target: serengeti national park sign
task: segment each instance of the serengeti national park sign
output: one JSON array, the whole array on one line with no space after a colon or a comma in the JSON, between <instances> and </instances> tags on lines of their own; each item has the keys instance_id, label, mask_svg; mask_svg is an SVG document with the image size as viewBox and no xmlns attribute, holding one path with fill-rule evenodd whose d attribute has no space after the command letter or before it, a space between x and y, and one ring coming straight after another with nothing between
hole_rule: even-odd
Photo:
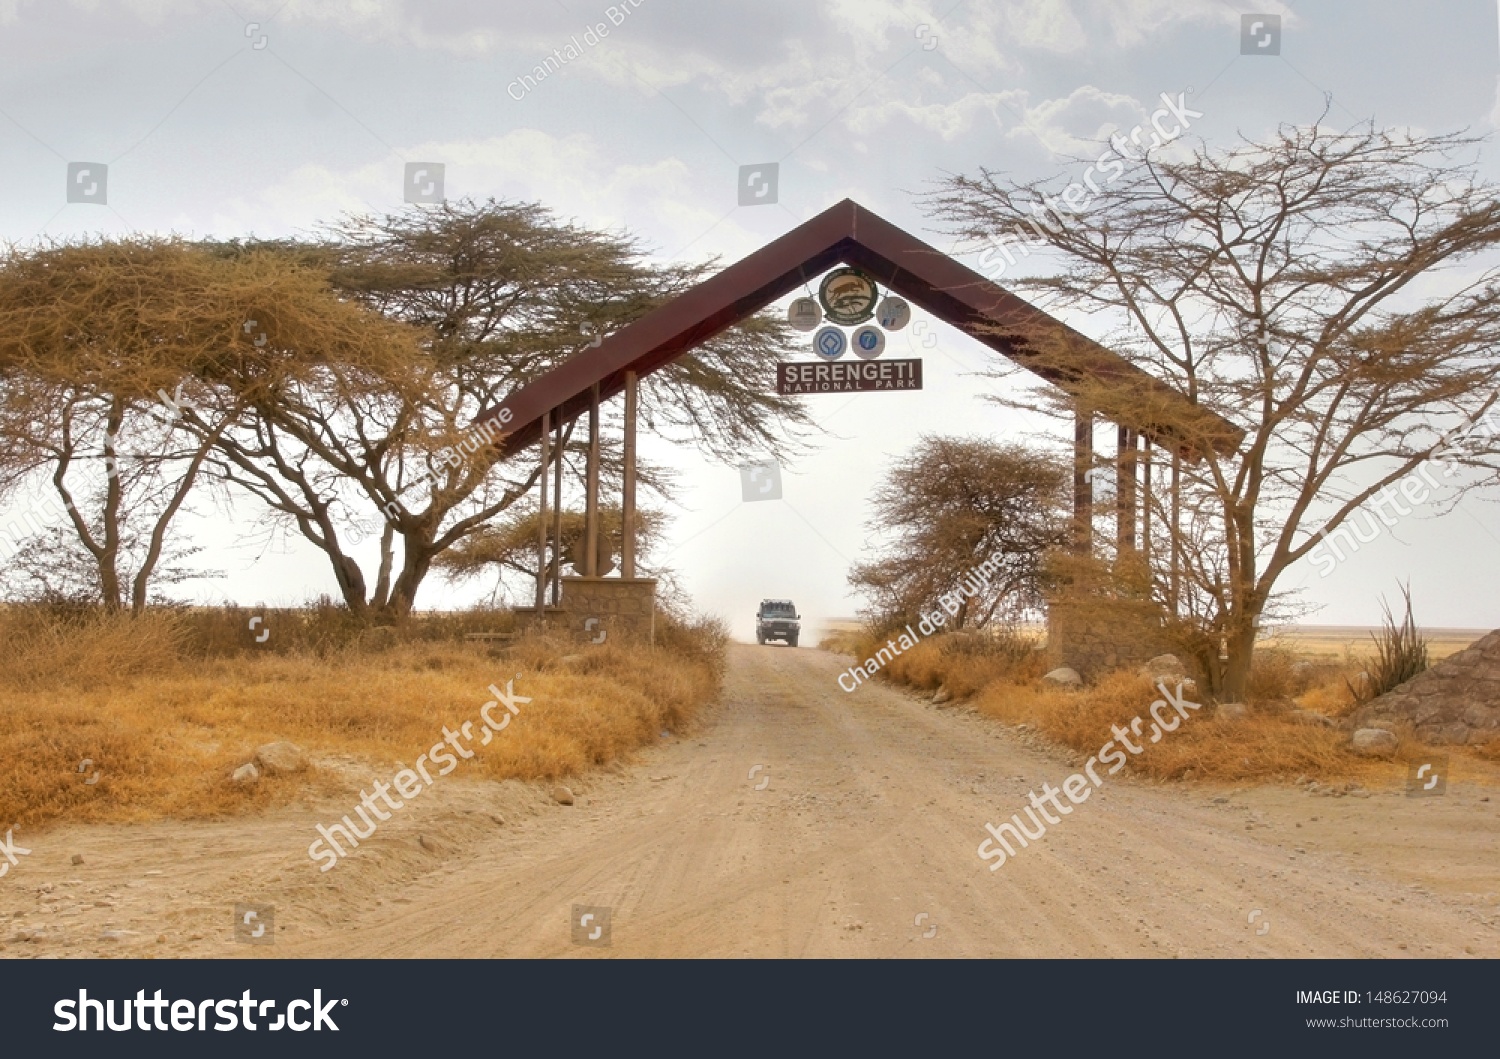
<instances>
[{"instance_id":1,"label":"serengeti national park sign","mask_svg":"<svg viewBox=\"0 0 1500 1059\"><path fill-rule=\"evenodd\" d=\"M777 393L783 395L887 391L922 390L922 362L918 359L897 359L823 363L813 362L785 362L777 365Z\"/></svg>"}]
</instances>

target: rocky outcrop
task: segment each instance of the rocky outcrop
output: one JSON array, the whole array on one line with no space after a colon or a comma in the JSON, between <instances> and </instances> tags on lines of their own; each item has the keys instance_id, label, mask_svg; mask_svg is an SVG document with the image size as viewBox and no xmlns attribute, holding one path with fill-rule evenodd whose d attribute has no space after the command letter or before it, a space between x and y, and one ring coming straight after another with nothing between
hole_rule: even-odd
<instances>
[{"instance_id":1,"label":"rocky outcrop","mask_svg":"<svg viewBox=\"0 0 1500 1059\"><path fill-rule=\"evenodd\" d=\"M1410 724L1417 738L1429 744L1479 744L1500 738L1500 630L1495 630L1467 648L1360 708L1350 719L1355 729L1383 727L1379 722Z\"/></svg>"}]
</instances>

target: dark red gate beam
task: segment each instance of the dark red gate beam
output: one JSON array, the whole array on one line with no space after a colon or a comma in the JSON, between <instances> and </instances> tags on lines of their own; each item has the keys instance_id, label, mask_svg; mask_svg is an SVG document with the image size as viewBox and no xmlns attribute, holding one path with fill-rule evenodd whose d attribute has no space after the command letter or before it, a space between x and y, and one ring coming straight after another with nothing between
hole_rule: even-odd
<instances>
[{"instance_id":1,"label":"dark red gate beam","mask_svg":"<svg viewBox=\"0 0 1500 1059\"><path fill-rule=\"evenodd\" d=\"M647 375L842 263L869 271L884 286L1069 393L1086 392L1096 415L1128 426L1153 443L1193 460L1209 446L1219 451L1233 451L1244 432L1216 414L1197 405L1135 365L859 205L846 199L604 339L475 417L477 423L492 419L503 407L512 411L509 433L500 444L496 459L506 459L539 440L544 412L554 412L553 425L569 422L589 409L595 383L602 401L624 390L626 372ZM1142 407L1159 409L1150 422L1139 422Z\"/></svg>"}]
</instances>

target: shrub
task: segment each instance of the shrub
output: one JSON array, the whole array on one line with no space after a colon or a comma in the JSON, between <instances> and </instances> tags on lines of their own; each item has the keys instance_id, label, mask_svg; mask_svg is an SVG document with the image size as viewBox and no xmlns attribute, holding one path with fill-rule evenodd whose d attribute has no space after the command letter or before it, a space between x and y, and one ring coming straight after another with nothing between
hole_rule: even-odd
<instances>
[{"instance_id":1,"label":"shrub","mask_svg":"<svg viewBox=\"0 0 1500 1059\"><path fill-rule=\"evenodd\" d=\"M1405 605L1404 618L1398 627L1386 600L1381 601L1384 618L1381 633L1372 637L1377 653L1366 668L1369 678L1358 686L1350 683L1349 690L1359 704L1373 700L1429 668L1427 640L1418 632L1414 622L1409 585L1401 587Z\"/></svg>"}]
</instances>

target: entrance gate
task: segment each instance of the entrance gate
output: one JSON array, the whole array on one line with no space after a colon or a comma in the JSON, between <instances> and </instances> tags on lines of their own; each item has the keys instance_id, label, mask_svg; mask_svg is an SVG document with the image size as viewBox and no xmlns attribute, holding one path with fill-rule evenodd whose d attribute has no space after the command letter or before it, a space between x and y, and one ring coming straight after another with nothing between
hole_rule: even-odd
<instances>
[{"instance_id":1,"label":"entrance gate","mask_svg":"<svg viewBox=\"0 0 1500 1059\"><path fill-rule=\"evenodd\" d=\"M552 573L551 604L567 626L582 634L609 627L652 635L655 581L635 577L635 443L638 380L840 264L858 267L892 291L1072 395L1076 414L1073 516L1078 551L1091 549L1093 516L1091 469L1095 418L1117 424L1116 485L1117 545L1121 553L1148 550L1151 542L1150 509L1138 501L1141 484L1149 489L1153 446L1170 452L1172 519L1177 520L1177 482L1182 460L1195 460L1207 450L1233 451L1244 433L1115 353L847 198L583 351L476 417L502 433L497 459L508 459L538 444L540 463L539 569L533 615L547 614L547 541L560 527L548 524L548 469L555 495L562 475L558 440L564 426L586 412L589 416L583 576L567 578ZM623 523L619 577L601 577L599 558L599 410L601 402L624 393ZM1176 534L1171 534L1174 597L1177 571Z\"/></svg>"}]
</instances>

